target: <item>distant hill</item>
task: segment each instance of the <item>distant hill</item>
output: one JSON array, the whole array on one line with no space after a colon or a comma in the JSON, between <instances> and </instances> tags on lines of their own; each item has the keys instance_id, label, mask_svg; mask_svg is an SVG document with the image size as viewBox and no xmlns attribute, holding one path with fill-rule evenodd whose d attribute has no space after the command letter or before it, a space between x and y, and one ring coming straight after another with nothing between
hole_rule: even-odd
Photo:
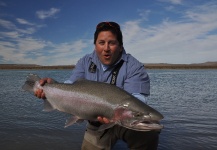
<instances>
[{"instance_id":1,"label":"distant hill","mask_svg":"<svg viewBox=\"0 0 217 150\"><path fill-rule=\"evenodd\" d=\"M217 62L204 62L206 63L194 64L191 65L198 65L211 66L217 66Z\"/></svg>"},{"instance_id":2,"label":"distant hill","mask_svg":"<svg viewBox=\"0 0 217 150\"><path fill-rule=\"evenodd\" d=\"M217 62L204 62L206 63L189 64L176 64L158 63L145 63L144 66L148 69L217 69ZM72 69L76 66L72 65L64 65L46 66L42 66L34 64L0 64L0 69Z\"/></svg>"},{"instance_id":3,"label":"distant hill","mask_svg":"<svg viewBox=\"0 0 217 150\"><path fill-rule=\"evenodd\" d=\"M144 64L147 69L217 69L217 62L204 62L206 63L202 63L188 64L175 64L159 63L154 64L156 63L154 63L150 64L152 63L148 63Z\"/></svg>"},{"instance_id":4,"label":"distant hill","mask_svg":"<svg viewBox=\"0 0 217 150\"><path fill-rule=\"evenodd\" d=\"M0 69L73 69L74 67L74 65L63 65L47 66L42 66L34 64L0 64Z\"/></svg>"}]
</instances>

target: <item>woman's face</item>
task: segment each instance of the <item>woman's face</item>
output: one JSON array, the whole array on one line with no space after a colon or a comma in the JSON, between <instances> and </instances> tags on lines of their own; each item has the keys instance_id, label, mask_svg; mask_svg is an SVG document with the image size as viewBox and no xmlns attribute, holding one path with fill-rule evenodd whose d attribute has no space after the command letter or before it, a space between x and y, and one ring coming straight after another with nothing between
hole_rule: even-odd
<instances>
[{"instance_id":1,"label":"woman's face","mask_svg":"<svg viewBox=\"0 0 217 150\"><path fill-rule=\"evenodd\" d=\"M118 61L121 55L123 49L120 45L117 39L116 35L115 35L110 31L101 31L98 35L95 45L95 48L97 55L99 58L102 64L107 65L111 65Z\"/></svg>"}]
</instances>

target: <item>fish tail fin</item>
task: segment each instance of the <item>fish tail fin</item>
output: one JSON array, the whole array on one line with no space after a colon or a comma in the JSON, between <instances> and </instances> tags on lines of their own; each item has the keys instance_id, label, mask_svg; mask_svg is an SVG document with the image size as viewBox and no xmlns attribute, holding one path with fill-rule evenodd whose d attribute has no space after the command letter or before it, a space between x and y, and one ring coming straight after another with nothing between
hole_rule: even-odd
<instances>
[{"instance_id":1,"label":"fish tail fin","mask_svg":"<svg viewBox=\"0 0 217 150\"><path fill-rule=\"evenodd\" d=\"M36 81L39 81L41 78L37 75L33 74L29 74L26 79L25 83L22 87L23 90L27 91L34 92L33 89L34 86Z\"/></svg>"}]
</instances>

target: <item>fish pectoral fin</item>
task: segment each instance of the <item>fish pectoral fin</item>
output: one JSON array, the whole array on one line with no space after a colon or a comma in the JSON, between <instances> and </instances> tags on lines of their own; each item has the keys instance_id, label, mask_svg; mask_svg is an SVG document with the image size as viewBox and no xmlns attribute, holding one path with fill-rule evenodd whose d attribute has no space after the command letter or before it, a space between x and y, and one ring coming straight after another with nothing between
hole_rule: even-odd
<instances>
[{"instance_id":1,"label":"fish pectoral fin","mask_svg":"<svg viewBox=\"0 0 217 150\"><path fill-rule=\"evenodd\" d=\"M55 110L55 108L51 105L49 101L45 99L44 102L44 107L43 111L45 111L49 112Z\"/></svg>"},{"instance_id":2,"label":"fish pectoral fin","mask_svg":"<svg viewBox=\"0 0 217 150\"><path fill-rule=\"evenodd\" d=\"M65 126L65 128L69 126L74 124L75 123L80 123L84 121L85 120L81 119L76 116L72 116L66 121Z\"/></svg>"},{"instance_id":3,"label":"fish pectoral fin","mask_svg":"<svg viewBox=\"0 0 217 150\"><path fill-rule=\"evenodd\" d=\"M98 131L100 131L105 130L114 126L116 124L113 122L111 123L103 124L99 127Z\"/></svg>"}]
</instances>

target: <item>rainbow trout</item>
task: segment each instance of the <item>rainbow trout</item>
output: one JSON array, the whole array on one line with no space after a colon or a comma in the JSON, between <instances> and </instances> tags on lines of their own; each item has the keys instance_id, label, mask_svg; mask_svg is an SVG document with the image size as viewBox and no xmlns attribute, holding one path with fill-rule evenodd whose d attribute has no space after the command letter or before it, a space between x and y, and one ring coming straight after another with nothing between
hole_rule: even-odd
<instances>
[{"instance_id":1,"label":"rainbow trout","mask_svg":"<svg viewBox=\"0 0 217 150\"><path fill-rule=\"evenodd\" d=\"M72 84L56 83L46 83L43 87L39 83L40 77L33 74L29 74L26 79L25 83L22 87L25 91L29 91L33 93L38 89L43 89L46 97L44 100L44 110L49 111L56 110L67 113L73 115L66 123L65 127L69 126L75 123L81 122L84 120L97 121L97 117L100 116L108 118L110 121L110 123L101 125L98 130L103 130L111 127L117 124L124 127L134 130L141 131L158 130L163 128L163 126L159 124L159 120L163 119L163 115L156 110L139 100L129 93L118 87L110 84L100 82L85 80L78 80Z\"/></svg>"}]
</instances>

